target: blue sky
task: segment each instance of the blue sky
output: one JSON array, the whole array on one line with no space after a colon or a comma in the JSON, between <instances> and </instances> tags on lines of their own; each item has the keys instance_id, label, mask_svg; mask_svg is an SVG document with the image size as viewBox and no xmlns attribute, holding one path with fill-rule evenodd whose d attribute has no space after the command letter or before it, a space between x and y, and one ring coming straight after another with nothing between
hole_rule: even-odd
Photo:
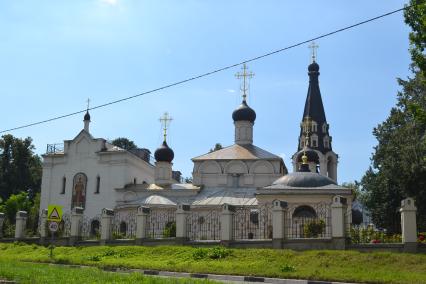
<instances>
[{"instance_id":1,"label":"blue sky","mask_svg":"<svg viewBox=\"0 0 426 284\"><path fill-rule=\"evenodd\" d=\"M269 52L401 7L407 1L336 1L277 1L188 1L90 0L56 1L5 0L0 2L0 96L2 104L0 126L2 130L84 109L88 97L96 105L132 95ZM395 79L409 77L408 28L404 23L402 12L354 29L317 41L321 91L335 151L339 154L338 182L359 180L370 164L371 153L376 142L372 134L372 128L385 119L396 100L396 94L400 88ZM168 140L175 153L174 168L189 177L192 170L191 158L206 153L217 141L225 146L233 143L233 125L231 114L240 102L239 84L234 75L240 68L235 68L202 79L91 112L92 119L91 132L94 136L106 138L127 137L140 146L154 150L161 142L161 129L158 118L167 110L173 118ZM256 75L251 84L249 103L257 112L254 134L254 144L283 157L288 168L292 169L290 158L297 148L297 137L308 85L307 67L310 62L310 51L306 45L250 63L249 67ZM46 144L73 138L83 127L82 114L45 124L11 132L18 137L32 136L38 154L45 153Z\"/></svg>"}]
</instances>

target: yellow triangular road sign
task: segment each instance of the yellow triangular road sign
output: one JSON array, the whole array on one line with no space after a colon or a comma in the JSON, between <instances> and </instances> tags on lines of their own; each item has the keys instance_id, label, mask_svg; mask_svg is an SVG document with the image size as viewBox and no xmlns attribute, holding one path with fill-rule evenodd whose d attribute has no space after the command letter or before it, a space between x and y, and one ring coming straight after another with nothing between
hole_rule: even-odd
<instances>
[{"instance_id":1,"label":"yellow triangular road sign","mask_svg":"<svg viewBox=\"0 0 426 284\"><path fill-rule=\"evenodd\" d=\"M48 208L48 221L53 221L60 222L62 218L62 207L57 205L49 205Z\"/></svg>"}]
</instances>

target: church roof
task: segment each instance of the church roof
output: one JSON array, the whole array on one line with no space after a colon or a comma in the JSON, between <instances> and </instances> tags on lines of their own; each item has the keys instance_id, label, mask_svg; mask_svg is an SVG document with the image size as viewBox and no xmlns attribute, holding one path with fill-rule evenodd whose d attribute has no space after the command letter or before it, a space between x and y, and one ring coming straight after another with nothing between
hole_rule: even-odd
<instances>
[{"instance_id":1,"label":"church roof","mask_svg":"<svg viewBox=\"0 0 426 284\"><path fill-rule=\"evenodd\" d=\"M235 144L228 147L203 155L196 157L192 159L193 161L202 160L257 160L259 159L282 160L282 158L278 156L251 144L241 145Z\"/></svg>"},{"instance_id":2,"label":"church roof","mask_svg":"<svg viewBox=\"0 0 426 284\"><path fill-rule=\"evenodd\" d=\"M234 189L226 188L206 188L196 197L196 201L192 202L191 206L216 206L225 204L225 203L236 206L252 206L257 205L258 201L255 197L255 193L256 189L252 188L232 188Z\"/></svg>"}]
</instances>

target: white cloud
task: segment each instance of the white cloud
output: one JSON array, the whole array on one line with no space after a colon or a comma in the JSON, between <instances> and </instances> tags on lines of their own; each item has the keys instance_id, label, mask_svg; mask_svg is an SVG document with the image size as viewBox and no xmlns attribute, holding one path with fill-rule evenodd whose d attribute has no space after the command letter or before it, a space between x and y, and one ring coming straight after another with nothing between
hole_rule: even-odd
<instances>
[{"instance_id":1,"label":"white cloud","mask_svg":"<svg viewBox=\"0 0 426 284\"><path fill-rule=\"evenodd\" d=\"M233 89L227 89L226 91L230 93L234 93L237 92Z\"/></svg>"},{"instance_id":2,"label":"white cloud","mask_svg":"<svg viewBox=\"0 0 426 284\"><path fill-rule=\"evenodd\" d=\"M118 0L100 0L101 2L109 5L114 6L118 4Z\"/></svg>"}]
</instances>

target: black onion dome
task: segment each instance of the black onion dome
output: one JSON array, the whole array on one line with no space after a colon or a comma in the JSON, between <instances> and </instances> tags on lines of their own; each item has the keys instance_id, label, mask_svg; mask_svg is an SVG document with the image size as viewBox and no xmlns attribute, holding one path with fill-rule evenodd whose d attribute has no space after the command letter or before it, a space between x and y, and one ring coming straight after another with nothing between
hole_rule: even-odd
<instances>
[{"instance_id":1,"label":"black onion dome","mask_svg":"<svg viewBox=\"0 0 426 284\"><path fill-rule=\"evenodd\" d=\"M157 162L172 162L172 161L174 157L174 152L167 144L165 140L160 147L155 151L154 156Z\"/></svg>"},{"instance_id":2,"label":"black onion dome","mask_svg":"<svg viewBox=\"0 0 426 284\"><path fill-rule=\"evenodd\" d=\"M318 72L319 70L319 65L315 62L311 63L308 67L308 71L311 72Z\"/></svg>"},{"instance_id":3,"label":"black onion dome","mask_svg":"<svg viewBox=\"0 0 426 284\"><path fill-rule=\"evenodd\" d=\"M319 157L316 151L310 148L307 148L307 149L299 151L297 154L297 160L298 162L302 162L302 157L306 152L306 156L308 157L308 162L313 162L318 164L319 162Z\"/></svg>"},{"instance_id":4,"label":"black onion dome","mask_svg":"<svg viewBox=\"0 0 426 284\"><path fill-rule=\"evenodd\" d=\"M238 108L233 112L232 117L234 121L251 121L253 124L256 118L256 114L254 110L248 106L245 100L244 100Z\"/></svg>"},{"instance_id":5,"label":"black onion dome","mask_svg":"<svg viewBox=\"0 0 426 284\"><path fill-rule=\"evenodd\" d=\"M88 111L87 111L85 115L84 116L84 121L90 121L90 115Z\"/></svg>"},{"instance_id":6,"label":"black onion dome","mask_svg":"<svg viewBox=\"0 0 426 284\"><path fill-rule=\"evenodd\" d=\"M336 185L336 182L329 178L320 174L311 172L294 172L286 175L282 177L275 181L272 185L278 185L292 187L308 188L312 188L321 187L329 185Z\"/></svg>"}]
</instances>

